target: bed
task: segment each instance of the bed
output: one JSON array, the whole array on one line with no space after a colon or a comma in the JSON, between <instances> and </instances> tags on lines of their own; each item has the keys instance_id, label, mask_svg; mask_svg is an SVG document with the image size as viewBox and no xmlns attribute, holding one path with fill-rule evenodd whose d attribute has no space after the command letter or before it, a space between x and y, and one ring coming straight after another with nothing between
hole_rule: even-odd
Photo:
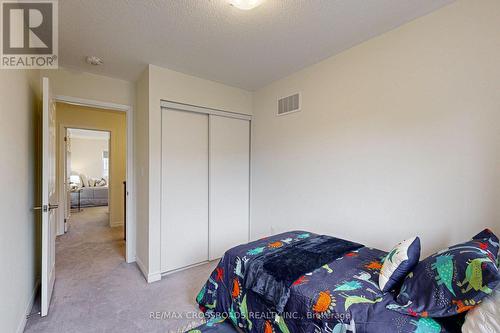
<instances>
[{"instance_id":1,"label":"bed","mask_svg":"<svg viewBox=\"0 0 500 333\"><path fill-rule=\"evenodd\" d=\"M109 191L108 186L96 186L94 187L83 187L77 190L71 192L71 208L75 208L79 206L79 199L80 201L81 207L89 207L108 206L108 193ZM82 193L78 193L79 190Z\"/></svg>"},{"instance_id":2,"label":"bed","mask_svg":"<svg viewBox=\"0 0 500 333\"><path fill-rule=\"evenodd\" d=\"M244 332L286 333L291 332L320 332L339 333L350 332L363 333L392 332L433 333L460 332L460 327L463 322L463 315L455 316L444 319L419 318L399 313L387 308L396 297L391 293L382 293L378 286L378 277L386 252L360 245L346 252L324 265L300 276L290 285L284 308L280 308L279 303L261 296L252 289L251 272L263 254L271 254L319 235L303 231L293 231L238 246L227 251L198 295L197 300L201 310L214 321L225 319ZM289 267L280 267L284 272Z\"/></svg>"}]
</instances>

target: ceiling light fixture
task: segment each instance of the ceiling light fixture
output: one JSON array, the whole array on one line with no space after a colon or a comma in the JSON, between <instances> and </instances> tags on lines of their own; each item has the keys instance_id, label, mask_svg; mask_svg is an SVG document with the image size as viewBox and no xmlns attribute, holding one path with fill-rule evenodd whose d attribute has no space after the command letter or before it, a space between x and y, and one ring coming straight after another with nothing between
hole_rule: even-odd
<instances>
[{"instance_id":1,"label":"ceiling light fixture","mask_svg":"<svg viewBox=\"0 0 500 333\"><path fill-rule=\"evenodd\" d=\"M101 65L103 64L103 60L100 58L96 56L87 56L86 59L86 61L88 64L96 66Z\"/></svg>"},{"instance_id":2,"label":"ceiling light fixture","mask_svg":"<svg viewBox=\"0 0 500 333\"><path fill-rule=\"evenodd\" d=\"M227 0L231 5L242 10L250 10L258 6L264 2L264 0Z\"/></svg>"}]
</instances>

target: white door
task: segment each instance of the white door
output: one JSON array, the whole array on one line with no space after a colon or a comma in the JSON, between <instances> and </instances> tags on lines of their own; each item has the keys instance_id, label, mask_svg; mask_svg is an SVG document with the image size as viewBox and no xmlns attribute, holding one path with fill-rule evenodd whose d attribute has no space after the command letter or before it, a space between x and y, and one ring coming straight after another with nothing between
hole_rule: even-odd
<instances>
[{"instance_id":1,"label":"white door","mask_svg":"<svg viewBox=\"0 0 500 333\"><path fill-rule=\"evenodd\" d=\"M249 238L249 192L250 158L250 121L220 116L210 115L210 241L210 261L222 257L225 251L237 245L248 242Z\"/></svg>"},{"instance_id":2,"label":"white door","mask_svg":"<svg viewBox=\"0 0 500 333\"><path fill-rule=\"evenodd\" d=\"M60 201L65 203L63 210L64 212L64 233L68 231L68 222L70 218L71 214L71 195L70 188L71 178L70 180L71 174L71 139L69 136L68 130L64 128L65 135L65 139L64 143L65 151L64 156L65 160L64 167L64 174L65 180L64 189L65 201Z\"/></svg>"},{"instance_id":3,"label":"white door","mask_svg":"<svg viewBox=\"0 0 500 333\"><path fill-rule=\"evenodd\" d=\"M208 115L167 109L162 109L162 180L161 233L161 264L162 272L170 271L188 266L208 260L208 119Z\"/></svg>"},{"instance_id":4,"label":"white door","mask_svg":"<svg viewBox=\"0 0 500 333\"><path fill-rule=\"evenodd\" d=\"M58 207L56 195L56 141L55 110L55 104L50 93L49 79L44 77L42 80L43 98L42 117L42 204L41 208L42 212L42 252L41 275L41 316L47 316L55 280L55 249L56 227L56 218L55 209Z\"/></svg>"}]
</instances>

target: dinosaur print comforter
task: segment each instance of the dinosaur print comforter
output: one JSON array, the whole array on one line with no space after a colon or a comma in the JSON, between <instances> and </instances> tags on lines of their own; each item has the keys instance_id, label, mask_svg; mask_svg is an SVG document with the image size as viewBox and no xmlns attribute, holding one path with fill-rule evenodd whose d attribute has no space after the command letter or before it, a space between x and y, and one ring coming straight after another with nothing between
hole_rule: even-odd
<instances>
[{"instance_id":1,"label":"dinosaur print comforter","mask_svg":"<svg viewBox=\"0 0 500 333\"><path fill-rule=\"evenodd\" d=\"M375 249L364 247L347 253L327 264L311 272L306 272L294 281L290 288L290 296L283 313L275 313L269 304L251 290L246 290L245 285L246 268L251 268L250 261L266 251L274 251L316 235L302 231L292 231L238 246L227 251L197 296L197 301L202 311L214 321L223 320L245 332L283 333L308 332L347 333L345 332L368 333L433 333L460 332L461 318L453 317L438 321L430 318L416 318L387 309L387 305L395 298L391 293L382 294L378 286L378 275L382 265L381 261L388 253Z\"/></svg>"}]
</instances>

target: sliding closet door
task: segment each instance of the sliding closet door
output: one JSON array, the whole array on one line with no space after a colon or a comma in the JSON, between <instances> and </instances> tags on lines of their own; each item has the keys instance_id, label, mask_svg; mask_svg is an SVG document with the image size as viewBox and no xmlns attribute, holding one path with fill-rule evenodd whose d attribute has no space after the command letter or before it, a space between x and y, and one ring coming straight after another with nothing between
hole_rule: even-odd
<instances>
[{"instance_id":1,"label":"sliding closet door","mask_svg":"<svg viewBox=\"0 0 500 333\"><path fill-rule=\"evenodd\" d=\"M208 260L208 164L209 152L208 141L209 137L208 128L208 115L167 109L162 109L162 202L161 241L162 251L161 256L163 272L170 271Z\"/></svg>"},{"instance_id":2,"label":"sliding closet door","mask_svg":"<svg viewBox=\"0 0 500 333\"><path fill-rule=\"evenodd\" d=\"M220 258L226 250L239 244L248 242L249 222L249 190L250 136L250 121L210 115L210 260Z\"/></svg>"}]
</instances>

